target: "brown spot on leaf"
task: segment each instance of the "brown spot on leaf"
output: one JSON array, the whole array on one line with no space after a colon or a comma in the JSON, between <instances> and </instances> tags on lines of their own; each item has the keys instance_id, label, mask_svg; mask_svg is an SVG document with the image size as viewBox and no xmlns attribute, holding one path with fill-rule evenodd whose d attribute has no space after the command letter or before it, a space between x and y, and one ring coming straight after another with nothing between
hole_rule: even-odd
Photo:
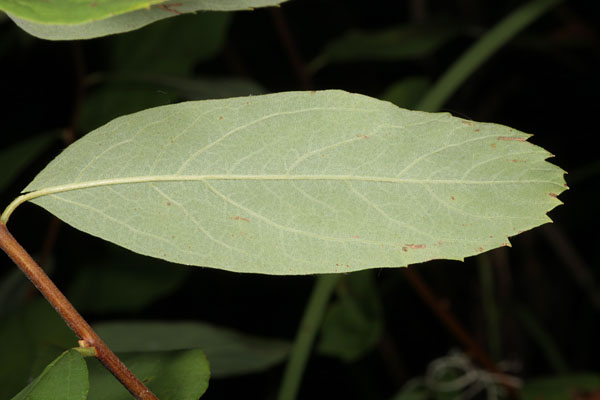
<instances>
[{"instance_id":1,"label":"brown spot on leaf","mask_svg":"<svg viewBox=\"0 0 600 400\"><path fill-rule=\"evenodd\" d=\"M312 95L316 94L316 91L315 90L311 90L310 93L310 95Z\"/></svg>"},{"instance_id":2,"label":"brown spot on leaf","mask_svg":"<svg viewBox=\"0 0 600 400\"><path fill-rule=\"evenodd\" d=\"M493 142L490 146L493 148L496 148L496 144L494 143Z\"/></svg>"},{"instance_id":3,"label":"brown spot on leaf","mask_svg":"<svg viewBox=\"0 0 600 400\"><path fill-rule=\"evenodd\" d=\"M480 129L476 129L473 131L477 132L480 132Z\"/></svg>"},{"instance_id":4,"label":"brown spot on leaf","mask_svg":"<svg viewBox=\"0 0 600 400\"><path fill-rule=\"evenodd\" d=\"M506 141L515 141L524 142L527 140L526 138L505 136L501 136L497 138L497 140Z\"/></svg>"},{"instance_id":5,"label":"brown spot on leaf","mask_svg":"<svg viewBox=\"0 0 600 400\"><path fill-rule=\"evenodd\" d=\"M91 7L96 7L98 5L96 1L95 1L91 3L90 6Z\"/></svg>"},{"instance_id":6,"label":"brown spot on leaf","mask_svg":"<svg viewBox=\"0 0 600 400\"><path fill-rule=\"evenodd\" d=\"M402 247L402 251L407 252L407 248L408 247L404 246Z\"/></svg>"},{"instance_id":7,"label":"brown spot on leaf","mask_svg":"<svg viewBox=\"0 0 600 400\"><path fill-rule=\"evenodd\" d=\"M481 247L479 247L476 249L480 252L483 252L485 250Z\"/></svg>"},{"instance_id":8,"label":"brown spot on leaf","mask_svg":"<svg viewBox=\"0 0 600 400\"><path fill-rule=\"evenodd\" d=\"M355 235L353 236L352 237L352 238L357 239L361 238L359 237L361 236Z\"/></svg>"},{"instance_id":9,"label":"brown spot on leaf","mask_svg":"<svg viewBox=\"0 0 600 400\"><path fill-rule=\"evenodd\" d=\"M405 246L411 249L422 249L426 247L426 245L424 244L405 244Z\"/></svg>"},{"instance_id":10,"label":"brown spot on leaf","mask_svg":"<svg viewBox=\"0 0 600 400\"><path fill-rule=\"evenodd\" d=\"M461 120L462 123L468 125L468 126L472 126L473 124L472 122L463 120L462 122Z\"/></svg>"},{"instance_id":11,"label":"brown spot on leaf","mask_svg":"<svg viewBox=\"0 0 600 400\"><path fill-rule=\"evenodd\" d=\"M554 193L548 193L548 195L552 197L557 198L558 195Z\"/></svg>"},{"instance_id":12,"label":"brown spot on leaf","mask_svg":"<svg viewBox=\"0 0 600 400\"><path fill-rule=\"evenodd\" d=\"M223 120L223 116L219 116L218 120L219 118L219 120Z\"/></svg>"},{"instance_id":13,"label":"brown spot on leaf","mask_svg":"<svg viewBox=\"0 0 600 400\"><path fill-rule=\"evenodd\" d=\"M229 218L233 219L231 220L243 221L248 223L251 221L247 218L246 218L239 216L233 216Z\"/></svg>"},{"instance_id":14,"label":"brown spot on leaf","mask_svg":"<svg viewBox=\"0 0 600 400\"><path fill-rule=\"evenodd\" d=\"M171 206L172 204L169 200L166 204L167 206Z\"/></svg>"},{"instance_id":15,"label":"brown spot on leaf","mask_svg":"<svg viewBox=\"0 0 600 400\"><path fill-rule=\"evenodd\" d=\"M451 201L452 200L455 200L455 197L454 196L450 196Z\"/></svg>"},{"instance_id":16,"label":"brown spot on leaf","mask_svg":"<svg viewBox=\"0 0 600 400\"><path fill-rule=\"evenodd\" d=\"M159 8L163 9L163 10L171 12L179 15L183 13L179 11L172 7L175 7L182 6L182 3L173 3L171 4L163 4L156 6Z\"/></svg>"}]
</instances>

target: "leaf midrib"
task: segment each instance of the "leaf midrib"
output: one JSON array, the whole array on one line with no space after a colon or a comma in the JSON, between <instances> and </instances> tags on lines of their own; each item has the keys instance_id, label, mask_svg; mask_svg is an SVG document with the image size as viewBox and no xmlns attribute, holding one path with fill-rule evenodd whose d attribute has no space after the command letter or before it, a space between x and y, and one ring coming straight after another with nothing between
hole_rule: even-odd
<instances>
[{"instance_id":1,"label":"leaf midrib","mask_svg":"<svg viewBox=\"0 0 600 400\"><path fill-rule=\"evenodd\" d=\"M366 182L398 184L419 184L482 185L515 184L548 183L556 184L552 181L540 180L477 180L453 179L423 179L375 176L337 175L320 175L260 174L253 175L243 174L212 174L208 175L165 175L143 176L123 177L80 182L53 186L28 192L18 197L6 208L1 217L0 221L5 224L12 213L20 204L44 196L71 191L98 187L140 183L202 181L226 181L230 180L251 181L329 181L352 182Z\"/></svg>"}]
</instances>

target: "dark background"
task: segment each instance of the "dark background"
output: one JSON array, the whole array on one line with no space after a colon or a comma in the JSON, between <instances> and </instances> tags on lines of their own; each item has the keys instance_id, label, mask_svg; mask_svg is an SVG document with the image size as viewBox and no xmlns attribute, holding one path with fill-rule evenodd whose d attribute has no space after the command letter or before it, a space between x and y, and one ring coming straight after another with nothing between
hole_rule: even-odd
<instances>
[{"instance_id":1,"label":"dark background","mask_svg":"<svg viewBox=\"0 0 600 400\"><path fill-rule=\"evenodd\" d=\"M149 106L200 97L149 83L139 84L130 79L93 83L94 74L119 73L135 76L147 73L191 78L242 77L259 84L264 92L337 88L381 98L394 82L417 75L433 83L479 36L523 2L519 1L374 1L292 0L276 12L266 9L231 14L221 39L207 44L200 36L218 37L213 28L187 21L183 31L167 27L179 18L212 18L206 15L179 17L161 23L165 28L79 42L49 42L30 37L7 19L0 22L0 93L4 99L1 114L2 148L42 132L62 129L62 138L78 137L113 118ZM498 331L502 348L495 361L513 361L512 374L527 379L561 373L548 359L549 352L557 351L570 372L599 371L600 291L600 244L598 203L600 176L598 114L600 110L600 3L594 0L560 4L518 35L475 72L442 108L463 118L504 124L535 135L531 141L556 155L551 161L567 171L569 190L559 197L565 204L549 213L555 222L510 239L513 247L495 250L483 256L493 272L494 303L500 314ZM384 312L384 338L361 358L349 364L332 357L313 355L304 379L300 398L387 399L410 378L423 375L429 363L461 345L420 297L401 270L374 271ZM136 310L87 313L91 321L122 318L193 319L209 321L258 335L293 338L315 278L248 275L170 265L164 267L165 273L186 268L185 277L172 291ZM442 25L452 29L454 34L426 55L382 60L377 58L330 63L312 75L306 67L332 40L352 29L375 31L409 24L433 29ZM54 243L52 217L37 207L25 204L11 219L11 232L34 254L44 254L54 267L52 276L60 288L68 288L80 265L103 256L111 245L61 224ZM464 262L434 261L412 267L478 344L490 352L479 269L480 260L471 257ZM206 398L275 398L283 366L246 377L211 381ZM5 206L65 144L60 139L20 175L0 196ZM516 314L522 309L551 341L552 351ZM0 278L6 277L14 267L6 257L1 258ZM103 90L121 98L115 105L100 95ZM282 23L292 42L284 40L276 25Z\"/></svg>"}]
</instances>

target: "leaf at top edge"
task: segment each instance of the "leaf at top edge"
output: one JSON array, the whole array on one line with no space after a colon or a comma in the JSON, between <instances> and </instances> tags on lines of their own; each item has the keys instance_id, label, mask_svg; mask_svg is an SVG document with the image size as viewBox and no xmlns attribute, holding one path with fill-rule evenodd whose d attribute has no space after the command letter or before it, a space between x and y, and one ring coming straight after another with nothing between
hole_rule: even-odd
<instances>
[{"instance_id":1,"label":"leaf at top edge","mask_svg":"<svg viewBox=\"0 0 600 400\"><path fill-rule=\"evenodd\" d=\"M97 13L99 5L90 8L88 3L106 3L112 8L117 7L127 0L116 1L93 1L77 2L64 0L59 3L61 11L57 16L52 13L44 14L49 3L55 8L57 1L51 3L43 2L36 3L36 7L40 7L40 15L32 15L23 11L9 9L5 3L17 2L13 0L0 0L0 9L5 9L11 19L22 29L32 35L43 39L54 40L74 40L94 38L131 31L160 20L184 14L200 11L234 11L279 5L288 0L180 0L176 2L129 0L133 3L143 3L143 5L113 13L107 12ZM62 9L67 6L67 10Z\"/></svg>"},{"instance_id":2,"label":"leaf at top edge","mask_svg":"<svg viewBox=\"0 0 600 400\"><path fill-rule=\"evenodd\" d=\"M230 99L189 102L159 107L115 119L74 143L55 159L23 190L29 193L11 205L3 215L5 221L18 202L30 199L76 228L140 253L179 263L236 271L271 274L302 274L347 272L371 268L398 267L434 259L462 259L509 243L507 237L550 221L545 213L561 203L556 197L566 189L562 169L545 161L551 154L525 140L529 135L501 125L468 121L446 114L409 111L370 97L335 90L316 92L294 92Z\"/></svg>"}]
</instances>

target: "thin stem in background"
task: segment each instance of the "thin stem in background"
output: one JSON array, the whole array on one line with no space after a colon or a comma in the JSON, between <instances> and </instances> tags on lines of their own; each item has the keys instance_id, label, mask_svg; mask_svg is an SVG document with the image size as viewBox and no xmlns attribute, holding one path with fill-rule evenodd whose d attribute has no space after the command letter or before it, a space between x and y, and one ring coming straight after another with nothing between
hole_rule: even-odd
<instances>
[{"instance_id":1,"label":"thin stem in background","mask_svg":"<svg viewBox=\"0 0 600 400\"><path fill-rule=\"evenodd\" d=\"M495 298L495 285L494 270L490 262L489 255L482 254L477 257L478 270L480 282L483 309L486 322L486 326L488 345L493 360L498 361L501 359L501 345L499 319L499 313Z\"/></svg>"},{"instance_id":2,"label":"thin stem in background","mask_svg":"<svg viewBox=\"0 0 600 400\"><path fill-rule=\"evenodd\" d=\"M503 46L520 32L553 7L563 0L533 0L519 7L493 27L454 62L445 72L417 105L417 109L423 111L438 111L473 72L478 68Z\"/></svg>"},{"instance_id":3,"label":"thin stem in background","mask_svg":"<svg viewBox=\"0 0 600 400\"><path fill-rule=\"evenodd\" d=\"M272 18L280 39L285 49L291 64L303 90L313 90L313 85L306 65L302 60L300 53L294 41L282 10L278 7L271 7L270 10Z\"/></svg>"},{"instance_id":4,"label":"thin stem in background","mask_svg":"<svg viewBox=\"0 0 600 400\"><path fill-rule=\"evenodd\" d=\"M575 281L587 295L591 303L598 309L600 309L600 290L591 271L592 269L581 256L565 234L559 228L553 224L547 224L539 230L543 236L549 243L558 256L571 273Z\"/></svg>"},{"instance_id":5,"label":"thin stem in background","mask_svg":"<svg viewBox=\"0 0 600 400\"><path fill-rule=\"evenodd\" d=\"M414 269L406 266L403 270L405 276L421 298L432 310L446 327L464 347L468 354L484 367L498 376L500 382L509 392L510 398L517 398L516 392L511 382L497 367L485 351L471 336L450 311L440 304L441 303L430 288Z\"/></svg>"},{"instance_id":6,"label":"thin stem in background","mask_svg":"<svg viewBox=\"0 0 600 400\"><path fill-rule=\"evenodd\" d=\"M532 339L533 342L537 344L548 363L552 367L556 373L565 374L568 372L568 367L557 345L553 339L531 313L523 307L516 307L516 311L515 314L522 327L525 329Z\"/></svg>"},{"instance_id":7,"label":"thin stem in background","mask_svg":"<svg viewBox=\"0 0 600 400\"><path fill-rule=\"evenodd\" d=\"M327 275L319 275L309 299L299 326L284 373L278 396L278 400L292 400L296 399L307 362L316 336L325 313L326 307L341 275L337 274L329 274Z\"/></svg>"},{"instance_id":8,"label":"thin stem in background","mask_svg":"<svg viewBox=\"0 0 600 400\"><path fill-rule=\"evenodd\" d=\"M77 311L41 268L11 234L3 223L0 223L0 246L56 310L67 324L84 343L88 347L94 347L97 358L130 392L137 400L157 400L156 396L137 378L107 346Z\"/></svg>"}]
</instances>

